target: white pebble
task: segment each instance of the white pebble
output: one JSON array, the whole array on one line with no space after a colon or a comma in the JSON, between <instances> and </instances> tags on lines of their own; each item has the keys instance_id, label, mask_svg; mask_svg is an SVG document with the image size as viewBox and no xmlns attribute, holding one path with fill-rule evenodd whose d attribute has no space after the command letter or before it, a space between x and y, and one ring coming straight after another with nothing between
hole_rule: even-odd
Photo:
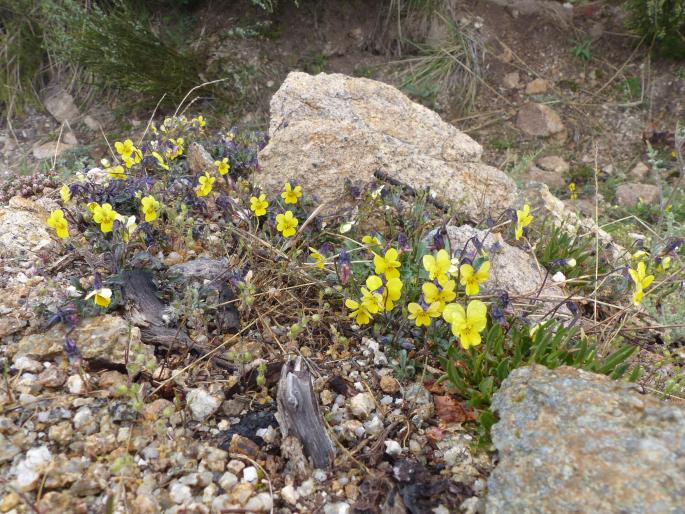
<instances>
[{"instance_id":1,"label":"white pebble","mask_svg":"<svg viewBox=\"0 0 685 514\"><path fill-rule=\"evenodd\" d=\"M401 445L397 441L391 440L386 440L384 443L386 447L385 453L391 456L397 456L401 454L402 450Z\"/></svg>"},{"instance_id":2,"label":"white pebble","mask_svg":"<svg viewBox=\"0 0 685 514\"><path fill-rule=\"evenodd\" d=\"M67 380L66 384L68 389L69 393L76 395L84 394L85 390L85 384L83 380L80 375L71 375Z\"/></svg>"},{"instance_id":3,"label":"white pebble","mask_svg":"<svg viewBox=\"0 0 685 514\"><path fill-rule=\"evenodd\" d=\"M248 466L250 467L246 467L243 471L243 481L250 482L252 483L257 481L258 477L258 473L257 469L253 466Z\"/></svg>"},{"instance_id":4,"label":"white pebble","mask_svg":"<svg viewBox=\"0 0 685 514\"><path fill-rule=\"evenodd\" d=\"M292 485L288 485L283 487L280 492L281 498L291 505L295 505L299 499L299 495L296 489Z\"/></svg>"},{"instance_id":5,"label":"white pebble","mask_svg":"<svg viewBox=\"0 0 685 514\"><path fill-rule=\"evenodd\" d=\"M203 421L213 414L219 409L221 402L219 399L213 396L205 390L200 388L192 389L187 393L186 401L194 419L198 421Z\"/></svg>"},{"instance_id":6,"label":"white pebble","mask_svg":"<svg viewBox=\"0 0 685 514\"><path fill-rule=\"evenodd\" d=\"M179 504L189 503L192 499L192 495L191 488L187 485L177 482L172 484L169 490L169 495L174 503Z\"/></svg>"},{"instance_id":7,"label":"white pebble","mask_svg":"<svg viewBox=\"0 0 685 514\"><path fill-rule=\"evenodd\" d=\"M368 393L360 393L350 398L350 410L354 416L361 418L367 418L375 408L375 402L373 396Z\"/></svg>"}]
</instances>

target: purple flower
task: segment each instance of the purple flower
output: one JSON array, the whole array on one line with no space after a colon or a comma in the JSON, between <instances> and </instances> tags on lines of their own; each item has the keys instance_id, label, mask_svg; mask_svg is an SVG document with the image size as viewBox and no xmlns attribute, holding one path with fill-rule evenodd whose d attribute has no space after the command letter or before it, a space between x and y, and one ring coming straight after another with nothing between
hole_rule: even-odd
<instances>
[{"instance_id":1,"label":"purple flower","mask_svg":"<svg viewBox=\"0 0 685 514\"><path fill-rule=\"evenodd\" d=\"M67 336L65 336L63 347L66 354L71 365L77 367L81 365L81 353L75 341Z\"/></svg>"}]
</instances>

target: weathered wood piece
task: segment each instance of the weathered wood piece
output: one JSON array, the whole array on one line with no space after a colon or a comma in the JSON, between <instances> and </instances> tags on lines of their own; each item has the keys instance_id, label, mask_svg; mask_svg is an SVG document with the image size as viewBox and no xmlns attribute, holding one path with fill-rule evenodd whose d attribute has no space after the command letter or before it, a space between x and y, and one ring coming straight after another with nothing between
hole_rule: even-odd
<instances>
[{"instance_id":1,"label":"weathered wood piece","mask_svg":"<svg viewBox=\"0 0 685 514\"><path fill-rule=\"evenodd\" d=\"M144 343L162 347L177 352L189 351L200 356L206 356L212 349L194 342L183 328L167 327L162 317L162 313L166 307L157 296L157 289L152 280L152 274L148 271L138 269L124 272L122 288L124 298L127 302L128 317L133 324L141 329L141 339ZM220 357L212 357L211 362L224 369L235 371L239 368L232 363Z\"/></svg>"},{"instance_id":2,"label":"weathered wood piece","mask_svg":"<svg viewBox=\"0 0 685 514\"><path fill-rule=\"evenodd\" d=\"M327 469L332 465L334 454L334 447L326 431L312 384L310 374L301 356L295 359L287 361L283 366L277 392L277 409L276 418L278 422L284 439L290 436L294 436L301 442L306 456L310 458L316 468Z\"/></svg>"}]
</instances>

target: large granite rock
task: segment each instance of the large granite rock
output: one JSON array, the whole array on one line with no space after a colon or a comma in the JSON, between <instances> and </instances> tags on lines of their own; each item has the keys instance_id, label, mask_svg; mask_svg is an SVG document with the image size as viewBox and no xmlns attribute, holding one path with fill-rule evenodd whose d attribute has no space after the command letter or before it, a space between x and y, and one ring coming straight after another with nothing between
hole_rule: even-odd
<instances>
[{"instance_id":1,"label":"large granite rock","mask_svg":"<svg viewBox=\"0 0 685 514\"><path fill-rule=\"evenodd\" d=\"M8 259L8 263L12 261L33 260L38 253L43 252L48 253L55 250L59 245L55 243L51 233L55 233L46 224L49 212L36 203L20 197L15 197L10 200L9 205L0 207L0 260L4 258Z\"/></svg>"},{"instance_id":2,"label":"large granite rock","mask_svg":"<svg viewBox=\"0 0 685 514\"><path fill-rule=\"evenodd\" d=\"M467 135L442 120L435 112L415 103L395 88L380 82L337 74L320 74L315 76L293 71L271 99L270 143L259 153L260 170L255 180L272 196L282 189L284 181L293 180L301 184L306 193L315 195L326 207L325 211L330 214L345 206L345 179L364 186L372 181L375 172L381 172L402 183L417 189L428 187L442 200L458 206L461 211L474 216L489 212L497 214L514 203L516 185L504 172L480 162L482 147Z\"/></svg>"},{"instance_id":3,"label":"large granite rock","mask_svg":"<svg viewBox=\"0 0 685 514\"><path fill-rule=\"evenodd\" d=\"M685 411L681 406L662 402L652 397L639 394L634 385L610 380L606 377L566 367L550 370L539 365L515 370L494 397L492 407L501 420L492 429L493 442L499 453L499 462L488 481L487 514L546 514L551 513L656 514L685 512Z\"/></svg>"}]
</instances>

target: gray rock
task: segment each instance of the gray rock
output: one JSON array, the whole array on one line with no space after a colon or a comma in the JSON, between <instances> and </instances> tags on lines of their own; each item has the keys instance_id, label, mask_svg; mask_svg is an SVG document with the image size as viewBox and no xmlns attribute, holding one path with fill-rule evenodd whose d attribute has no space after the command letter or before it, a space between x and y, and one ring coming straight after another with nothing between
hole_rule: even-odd
<instances>
[{"instance_id":1,"label":"gray rock","mask_svg":"<svg viewBox=\"0 0 685 514\"><path fill-rule=\"evenodd\" d=\"M416 189L429 188L441 199L453 205L463 213L474 215L490 210L497 213L510 205L517 189L513 180L501 171L481 162L482 147L467 135L445 122L435 113L415 103L392 86L368 79L321 73L315 76L293 71L289 75L271 101L270 143L259 153L260 169L255 179L271 196L280 192L285 181L293 179L302 185L304 191L325 205L325 212L332 213L349 206L344 184L348 179L361 186L371 183L376 172L382 172L391 178Z\"/></svg>"},{"instance_id":2,"label":"gray rock","mask_svg":"<svg viewBox=\"0 0 685 514\"><path fill-rule=\"evenodd\" d=\"M79 109L75 104L73 96L60 88L52 88L48 93L44 95L43 103L47 111L60 123L72 121L79 116Z\"/></svg>"},{"instance_id":3,"label":"gray rock","mask_svg":"<svg viewBox=\"0 0 685 514\"><path fill-rule=\"evenodd\" d=\"M549 171L542 169L535 165L531 165L524 177L526 181L533 181L542 183L553 189L563 189L566 185L565 177L561 174L553 171Z\"/></svg>"},{"instance_id":4,"label":"gray rock","mask_svg":"<svg viewBox=\"0 0 685 514\"><path fill-rule=\"evenodd\" d=\"M194 142L190 144L186 153L186 157L190 171L194 173L201 173L214 167L214 161L208 151L201 145L198 143Z\"/></svg>"},{"instance_id":5,"label":"gray rock","mask_svg":"<svg viewBox=\"0 0 685 514\"><path fill-rule=\"evenodd\" d=\"M650 168L646 164L642 162L638 162L631 170L629 173L632 178L639 181L645 180L649 176Z\"/></svg>"},{"instance_id":6,"label":"gray rock","mask_svg":"<svg viewBox=\"0 0 685 514\"><path fill-rule=\"evenodd\" d=\"M350 398L349 406L351 413L355 416L363 419L368 418L375 408L375 402L373 396L369 393L360 393Z\"/></svg>"},{"instance_id":7,"label":"gray rock","mask_svg":"<svg viewBox=\"0 0 685 514\"><path fill-rule=\"evenodd\" d=\"M194 419L198 421L202 421L206 419L217 411L221 404L221 400L200 387L189 391L186 397L187 404L191 412Z\"/></svg>"},{"instance_id":8,"label":"gray rock","mask_svg":"<svg viewBox=\"0 0 685 514\"><path fill-rule=\"evenodd\" d=\"M0 207L0 243L3 259L8 259L8 263L12 259L22 260L28 258L32 258L41 251L55 250L59 247L52 239L53 230L47 227L46 221L50 214L33 202L24 199L16 207L12 205ZM25 324L18 321L3 331L12 333ZM14 326L19 323L19 327Z\"/></svg>"},{"instance_id":9,"label":"gray rock","mask_svg":"<svg viewBox=\"0 0 685 514\"><path fill-rule=\"evenodd\" d=\"M519 129L529 136L546 137L563 132L565 128L559 116L553 109L546 105L532 102L529 102L522 107L517 114L516 125Z\"/></svg>"},{"instance_id":10,"label":"gray rock","mask_svg":"<svg viewBox=\"0 0 685 514\"><path fill-rule=\"evenodd\" d=\"M564 159L559 156L555 155L548 156L542 157L537 160L537 165L542 169L547 171L554 172L560 174L564 174L568 172L570 168L569 164Z\"/></svg>"},{"instance_id":11,"label":"gray rock","mask_svg":"<svg viewBox=\"0 0 685 514\"><path fill-rule=\"evenodd\" d=\"M499 462L488 481L487 513L491 514L508 513L528 514L541 513L635 513L648 514L685 512L685 410L678 405L665 403L649 396L638 394L635 386L590 373L567 367L550 370L540 365L516 370L509 376L493 399L492 408L499 418L492 431L493 443L499 453Z\"/></svg>"},{"instance_id":12,"label":"gray rock","mask_svg":"<svg viewBox=\"0 0 685 514\"><path fill-rule=\"evenodd\" d=\"M619 206L630 207L642 202L647 204L658 205L660 196L658 187L654 185L641 183L626 183L618 186L616 190L616 200Z\"/></svg>"},{"instance_id":13,"label":"gray rock","mask_svg":"<svg viewBox=\"0 0 685 514\"><path fill-rule=\"evenodd\" d=\"M526 84L525 93L529 95L533 95L546 93L550 84L544 79L537 78Z\"/></svg>"},{"instance_id":14,"label":"gray rock","mask_svg":"<svg viewBox=\"0 0 685 514\"><path fill-rule=\"evenodd\" d=\"M505 74L502 80L502 85L507 89L515 89L519 87L520 76L518 71L516 71Z\"/></svg>"},{"instance_id":15,"label":"gray rock","mask_svg":"<svg viewBox=\"0 0 685 514\"><path fill-rule=\"evenodd\" d=\"M33 146L32 151L34 158L41 160L46 159L54 158L55 156L59 157L64 152L71 149L75 146L64 141L55 141Z\"/></svg>"}]
</instances>

